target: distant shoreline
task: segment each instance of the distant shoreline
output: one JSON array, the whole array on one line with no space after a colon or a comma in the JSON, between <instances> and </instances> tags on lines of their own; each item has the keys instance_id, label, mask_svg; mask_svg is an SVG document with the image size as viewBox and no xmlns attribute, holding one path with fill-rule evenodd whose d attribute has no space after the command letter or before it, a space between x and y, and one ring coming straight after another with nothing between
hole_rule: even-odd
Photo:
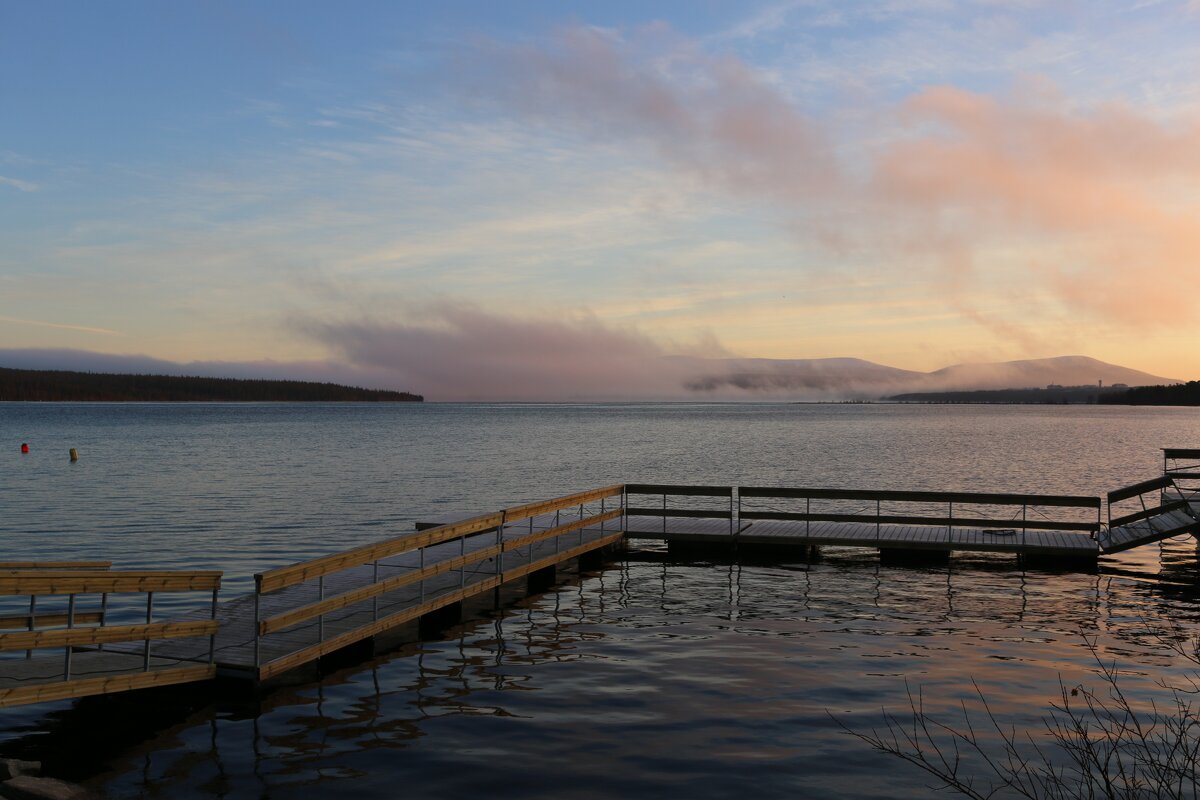
<instances>
[{"instance_id":1,"label":"distant shoreline","mask_svg":"<svg viewBox=\"0 0 1200 800\"><path fill-rule=\"evenodd\" d=\"M155 375L12 369L0 367L0 401L31 402L406 402L424 402L423 396L406 392L369 389L317 382Z\"/></svg>"}]
</instances>

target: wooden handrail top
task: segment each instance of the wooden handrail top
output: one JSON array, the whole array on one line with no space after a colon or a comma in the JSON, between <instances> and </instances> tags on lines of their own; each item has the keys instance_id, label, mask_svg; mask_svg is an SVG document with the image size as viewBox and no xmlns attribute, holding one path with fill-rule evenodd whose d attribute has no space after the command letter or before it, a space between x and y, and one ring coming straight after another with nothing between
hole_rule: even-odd
<instances>
[{"instance_id":1,"label":"wooden handrail top","mask_svg":"<svg viewBox=\"0 0 1200 800\"><path fill-rule=\"evenodd\" d=\"M1041 530L1095 532L1101 528L1099 521L1084 522L1080 521L1035 519L1003 519L960 517L944 517L886 514L814 513L764 511L760 512L744 511L741 515L742 520L779 520L821 522L839 522L888 525L920 525L934 527L979 528L1003 528Z\"/></svg>"},{"instance_id":2,"label":"wooden handrail top","mask_svg":"<svg viewBox=\"0 0 1200 800\"><path fill-rule=\"evenodd\" d=\"M1200 449L1188 448L1162 448L1164 458L1171 459L1200 459Z\"/></svg>"},{"instance_id":3,"label":"wooden handrail top","mask_svg":"<svg viewBox=\"0 0 1200 800\"><path fill-rule=\"evenodd\" d=\"M863 490L781 487L739 487L739 497L752 497L805 499L858 500L906 502L960 503L965 504L1046 506L1088 508L1099 509L1102 505L1100 497L1009 493L943 492L925 491Z\"/></svg>"},{"instance_id":4,"label":"wooden handrail top","mask_svg":"<svg viewBox=\"0 0 1200 800\"><path fill-rule=\"evenodd\" d=\"M733 486L715 486L668 484L625 484L626 494L640 494L690 496L732 497L733 491Z\"/></svg>"},{"instance_id":5,"label":"wooden handrail top","mask_svg":"<svg viewBox=\"0 0 1200 800\"><path fill-rule=\"evenodd\" d=\"M220 623L216 620L196 620L190 621L95 627L62 628L51 630L5 633L0 634L0 652L57 647L91 645L120 642L208 636L217 633Z\"/></svg>"},{"instance_id":6,"label":"wooden handrail top","mask_svg":"<svg viewBox=\"0 0 1200 800\"><path fill-rule=\"evenodd\" d=\"M358 566L427 546L496 528L503 522L503 512L496 512L359 547L255 574L256 590L260 593L269 593L332 573Z\"/></svg>"},{"instance_id":7,"label":"wooden handrail top","mask_svg":"<svg viewBox=\"0 0 1200 800\"><path fill-rule=\"evenodd\" d=\"M603 499L620 495L624 488L624 484L616 484L544 501L530 503L505 509L503 513L505 522L512 522L550 512L573 507Z\"/></svg>"},{"instance_id":8,"label":"wooden handrail top","mask_svg":"<svg viewBox=\"0 0 1200 800\"><path fill-rule=\"evenodd\" d=\"M0 595L51 595L97 593L194 591L219 589L223 572L217 571L84 571L80 570L54 571L0 571Z\"/></svg>"},{"instance_id":9,"label":"wooden handrail top","mask_svg":"<svg viewBox=\"0 0 1200 800\"><path fill-rule=\"evenodd\" d=\"M0 563L0 571L21 570L72 570L76 569L87 570L102 570L111 568L112 561L5 561Z\"/></svg>"},{"instance_id":10,"label":"wooden handrail top","mask_svg":"<svg viewBox=\"0 0 1200 800\"><path fill-rule=\"evenodd\" d=\"M362 546L263 572L255 575L258 593L269 593L319 577L434 544L493 529L506 522L510 522L565 508L569 508L622 494L624 486L617 484L483 515L391 539Z\"/></svg>"},{"instance_id":11,"label":"wooden handrail top","mask_svg":"<svg viewBox=\"0 0 1200 800\"><path fill-rule=\"evenodd\" d=\"M1172 479L1168 476L1163 476L1109 492L1107 498L1110 504L1150 492L1160 490L1172 486Z\"/></svg>"},{"instance_id":12,"label":"wooden handrail top","mask_svg":"<svg viewBox=\"0 0 1200 800\"><path fill-rule=\"evenodd\" d=\"M49 628L66 625L70 621L67 613L38 613L33 615L27 614L0 617L0 629L24 628L29 629ZM77 611L73 614L73 623L79 625L97 624L103 621L104 615L99 611Z\"/></svg>"},{"instance_id":13,"label":"wooden handrail top","mask_svg":"<svg viewBox=\"0 0 1200 800\"><path fill-rule=\"evenodd\" d=\"M617 531L607 537L554 554L530 564L520 565L500 575L489 577L463 587L434 597L421 604L409 607L357 628L352 629L262 665L258 668L258 679L264 680L306 662L419 617L434 610L495 588L507 581L524 576L545 566L619 540L624 535Z\"/></svg>"},{"instance_id":14,"label":"wooden handrail top","mask_svg":"<svg viewBox=\"0 0 1200 800\"><path fill-rule=\"evenodd\" d=\"M619 507L581 520L574 520L546 530L537 531L452 558L372 583L260 620L258 633L265 635L398 589L419 581L495 557L501 554L539 541L568 533L620 517L623 513Z\"/></svg>"}]
</instances>

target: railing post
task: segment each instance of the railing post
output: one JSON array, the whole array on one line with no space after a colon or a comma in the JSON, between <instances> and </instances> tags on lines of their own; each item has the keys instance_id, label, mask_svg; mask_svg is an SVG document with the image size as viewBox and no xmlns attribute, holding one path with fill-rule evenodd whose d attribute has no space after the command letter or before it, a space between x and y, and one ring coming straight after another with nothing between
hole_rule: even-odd
<instances>
[{"instance_id":1,"label":"railing post","mask_svg":"<svg viewBox=\"0 0 1200 800\"><path fill-rule=\"evenodd\" d=\"M948 501L948 516L947 520L948 524L948 536L952 537L953 529L953 500Z\"/></svg>"},{"instance_id":2,"label":"railing post","mask_svg":"<svg viewBox=\"0 0 1200 800\"><path fill-rule=\"evenodd\" d=\"M667 532L667 495L664 491L662 502L662 531L665 536Z\"/></svg>"},{"instance_id":3,"label":"railing post","mask_svg":"<svg viewBox=\"0 0 1200 800\"><path fill-rule=\"evenodd\" d=\"M877 543L881 542L881 502L879 498L876 499L876 514L877 520L876 524L877 532Z\"/></svg>"},{"instance_id":4,"label":"railing post","mask_svg":"<svg viewBox=\"0 0 1200 800\"><path fill-rule=\"evenodd\" d=\"M735 528L734 515L734 497L735 487L731 487L731 490L729 502L729 513L730 517L729 522L730 537L735 536L737 531Z\"/></svg>"},{"instance_id":5,"label":"railing post","mask_svg":"<svg viewBox=\"0 0 1200 800\"><path fill-rule=\"evenodd\" d=\"M325 614L323 613L318 616L318 641L323 643L324 635ZM321 575L318 579L318 600L322 602L325 598L325 576Z\"/></svg>"},{"instance_id":6,"label":"railing post","mask_svg":"<svg viewBox=\"0 0 1200 800\"><path fill-rule=\"evenodd\" d=\"M219 587L213 589L212 595L211 606L210 620L216 621L218 608L218 599ZM214 631L210 636L210 642L209 665L215 663L215 648L216 632Z\"/></svg>"},{"instance_id":7,"label":"railing post","mask_svg":"<svg viewBox=\"0 0 1200 800\"><path fill-rule=\"evenodd\" d=\"M495 557L496 563L495 573L500 582L503 578L503 537L504 521L502 517L501 523L497 526L496 541L497 552ZM496 590L498 593L500 584L498 581Z\"/></svg>"},{"instance_id":8,"label":"railing post","mask_svg":"<svg viewBox=\"0 0 1200 800\"><path fill-rule=\"evenodd\" d=\"M1022 502L1022 534L1021 543L1023 548L1026 547L1027 541L1027 503Z\"/></svg>"},{"instance_id":9,"label":"railing post","mask_svg":"<svg viewBox=\"0 0 1200 800\"><path fill-rule=\"evenodd\" d=\"M373 574L372 583L377 584L379 580L379 559L376 559L373 563ZM373 597L373 620L378 620L379 602L379 596L378 594Z\"/></svg>"},{"instance_id":10,"label":"railing post","mask_svg":"<svg viewBox=\"0 0 1200 800\"><path fill-rule=\"evenodd\" d=\"M76 595L74 593L69 594L68 603L67 628L71 630L74 626ZM69 644L65 647L64 670L64 681L70 681L72 652L71 645Z\"/></svg>"},{"instance_id":11,"label":"railing post","mask_svg":"<svg viewBox=\"0 0 1200 800\"><path fill-rule=\"evenodd\" d=\"M101 628L106 625L106 621L108 598L108 593L104 591L101 595L100 624ZM104 644L102 643L98 645L98 650L104 650Z\"/></svg>"},{"instance_id":12,"label":"railing post","mask_svg":"<svg viewBox=\"0 0 1200 800\"><path fill-rule=\"evenodd\" d=\"M143 667L144 671L149 671L150 667L151 647L151 640L148 638L144 640L144 650ZM147 596L146 625L152 624L153 612L153 601L154 591L148 591Z\"/></svg>"},{"instance_id":13,"label":"railing post","mask_svg":"<svg viewBox=\"0 0 1200 800\"><path fill-rule=\"evenodd\" d=\"M806 496L806 521L805 519L806 527L806 537L811 537L811 496Z\"/></svg>"},{"instance_id":14,"label":"railing post","mask_svg":"<svg viewBox=\"0 0 1200 800\"><path fill-rule=\"evenodd\" d=\"M423 575L419 580L419 603L424 604L425 598L425 580L423 574L425 566L425 548L423 545L419 550L419 572Z\"/></svg>"},{"instance_id":15,"label":"railing post","mask_svg":"<svg viewBox=\"0 0 1200 800\"><path fill-rule=\"evenodd\" d=\"M35 630L36 626L36 604L37 596L31 593L30 598L28 628L31 631ZM32 649L26 651L25 659L28 660L32 658Z\"/></svg>"},{"instance_id":16,"label":"railing post","mask_svg":"<svg viewBox=\"0 0 1200 800\"><path fill-rule=\"evenodd\" d=\"M605 513L606 505L605 498L602 497L600 500L600 513L602 518L600 524L600 530L601 538L603 538L605 532L605 528L606 520L602 517Z\"/></svg>"},{"instance_id":17,"label":"railing post","mask_svg":"<svg viewBox=\"0 0 1200 800\"><path fill-rule=\"evenodd\" d=\"M464 535L460 537L460 559L463 561L460 564L460 590L465 588L466 575L465 552L465 546L466 536Z\"/></svg>"},{"instance_id":18,"label":"railing post","mask_svg":"<svg viewBox=\"0 0 1200 800\"><path fill-rule=\"evenodd\" d=\"M253 624L254 626L253 647L253 664L256 670L260 667L261 649L260 618L261 574L255 574L255 581Z\"/></svg>"}]
</instances>

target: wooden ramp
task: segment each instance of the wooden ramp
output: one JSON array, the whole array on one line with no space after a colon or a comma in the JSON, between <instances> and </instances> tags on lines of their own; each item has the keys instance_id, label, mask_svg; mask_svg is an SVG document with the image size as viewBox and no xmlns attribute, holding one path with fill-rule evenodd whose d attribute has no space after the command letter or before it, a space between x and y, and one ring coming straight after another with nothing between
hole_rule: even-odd
<instances>
[{"instance_id":1,"label":"wooden ramp","mask_svg":"<svg viewBox=\"0 0 1200 800\"><path fill-rule=\"evenodd\" d=\"M1114 553L1180 535L1200 533L1200 522L1197 513L1177 485L1174 477L1169 474L1108 493L1109 525L1097 539L1103 553ZM1114 516L1114 507L1131 505L1134 500L1140 506L1139 510Z\"/></svg>"},{"instance_id":2,"label":"wooden ramp","mask_svg":"<svg viewBox=\"0 0 1200 800\"><path fill-rule=\"evenodd\" d=\"M618 485L474 517L255 575L256 592L218 604L216 616L220 624L214 647L215 664L222 674L261 682L470 598L492 592L502 585L618 542L624 537L620 525L622 487ZM155 655L196 662L206 657L193 641L156 646Z\"/></svg>"}]
</instances>

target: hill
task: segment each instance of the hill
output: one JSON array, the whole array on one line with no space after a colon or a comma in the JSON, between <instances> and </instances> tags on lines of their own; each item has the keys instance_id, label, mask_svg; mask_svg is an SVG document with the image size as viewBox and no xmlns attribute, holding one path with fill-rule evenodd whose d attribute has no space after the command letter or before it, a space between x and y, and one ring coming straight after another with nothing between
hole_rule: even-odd
<instances>
[{"instance_id":1,"label":"hill","mask_svg":"<svg viewBox=\"0 0 1200 800\"><path fill-rule=\"evenodd\" d=\"M0 367L0 401L213 402L422 402L423 396L403 392L364 389L335 384L297 381L244 379L10 369Z\"/></svg>"},{"instance_id":2,"label":"hill","mask_svg":"<svg viewBox=\"0 0 1200 800\"><path fill-rule=\"evenodd\" d=\"M928 372L904 370L859 359L843 358L817 359L718 359L674 358L672 364L684 387L692 393L818 399L872 399L905 394L1030 391L1030 397L956 398L954 402L1063 402L1061 396L1051 400L1036 395L1035 387L1078 387L1067 402L1094 402L1101 382L1105 390L1115 384L1138 386L1179 383L1175 380L1082 356L1064 356L1051 358L984 363L959 364ZM904 397L910 400L935 400L931 397ZM1076 398L1091 394L1091 401Z\"/></svg>"}]
</instances>

